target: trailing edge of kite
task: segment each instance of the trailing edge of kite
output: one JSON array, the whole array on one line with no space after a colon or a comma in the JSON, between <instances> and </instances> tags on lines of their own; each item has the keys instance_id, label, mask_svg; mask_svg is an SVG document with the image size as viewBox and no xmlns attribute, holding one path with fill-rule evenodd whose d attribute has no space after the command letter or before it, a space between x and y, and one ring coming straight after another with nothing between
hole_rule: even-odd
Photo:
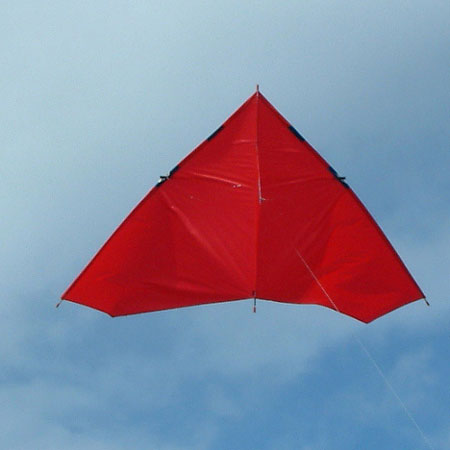
<instances>
[{"instance_id":1,"label":"trailing edge of kite","mask_svg":"<svg viewBox=\"0 0 450 450\"><path fill-rule=\"evenodd\" d=\"M98 309L113 316L126 315L203 304L253 298L289 303L322 305L365 322L369 322L403 305L425 297L382 231L346 182L305 140L258 90L222 125L157 183L117 229L92 260L60 298Z\"/></svg>"}]
</instances>

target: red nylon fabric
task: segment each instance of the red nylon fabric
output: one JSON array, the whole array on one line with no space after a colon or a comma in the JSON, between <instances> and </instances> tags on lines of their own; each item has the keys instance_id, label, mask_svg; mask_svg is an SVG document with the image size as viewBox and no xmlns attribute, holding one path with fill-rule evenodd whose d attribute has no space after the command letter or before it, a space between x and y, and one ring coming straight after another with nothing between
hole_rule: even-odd
<instances>
[{"instance_id":1,"label":"red nylon fabric","mask_svg":"<svg viewBox=\"0 0 450 450\"><path fill-rule=\"evenodd\" d=\"M255 297L274 301L323 305L363 321L368 322L405 304L425 297L378 226L350 188L333 174L328 164L290 125L260 93L256 92L231 116L215 134L201 144L180 163L167 180L154 187L124 221L61 298L95 308L115 316Z\"/></svg>"}]
</instances>

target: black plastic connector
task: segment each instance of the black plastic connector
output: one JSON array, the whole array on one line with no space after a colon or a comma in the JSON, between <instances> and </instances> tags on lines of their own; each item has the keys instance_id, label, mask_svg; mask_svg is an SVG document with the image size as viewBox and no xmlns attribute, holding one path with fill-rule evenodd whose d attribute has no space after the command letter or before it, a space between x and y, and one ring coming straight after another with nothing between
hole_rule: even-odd
<instances>
[{"instance_id":1,"label":"black plastic connector","mask_svg":"<svg viewBox=\"0 0 450 450\"><path fill-rule=\"evenodd\" d=\"M209 141L213 139L224 127L222 124L218 129L213 132L207 139L207 141Z\"/></svg>"},{"instance_id":2,"label":"black plastic connector","mask_svg":"<svg viewBox=\"0 0 450 450\"><path fill-rule=\"evenodd\" d=\"M169 173L169 178L180 168L179 165L178 165L174 167Z\"/></svg>"},{"instance_id":3,"label":"black plastic connector","mask_svg":"<svg viewBox=\"0 0 450 450\"><path fill-rule=\"evenodd\" d=\"M179 169L179 165L177 165L170 171L168 175L162 175L159 180L156 184L155 187L159 187L161 185L166 181Z\"/></svg>"},{"instance_id":4,"label":"black plastic connector","mask_svg":"<svg viewBox=\"0 0 450 450\"><path fill-rule=\"evenodd\" d=\"M289 130L302 142L306 141L305 140L301 134L291 125L288 126Z\"/></svg>"},{"instance_id":5,"label":"black plastic connector","mask_svg":"<svg viewBox=\"0 0 450 450\"><path fill-rule=\"evenodd\" d=\"M329 170L337 180L347 188L349 188L349 186L345 181L346 177L339 176L335 169L333 167L329 166L328 168Z\"/></svg>"}]
</instances>

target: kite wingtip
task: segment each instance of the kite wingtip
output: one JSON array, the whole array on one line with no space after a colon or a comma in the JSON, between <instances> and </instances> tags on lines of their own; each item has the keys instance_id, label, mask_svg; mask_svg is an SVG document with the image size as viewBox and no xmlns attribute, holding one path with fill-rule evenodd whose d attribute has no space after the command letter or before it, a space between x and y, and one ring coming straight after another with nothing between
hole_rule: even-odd
<instances>
[{"instance_id":1,"label":"kite wingtip","mask_svg":"<svg viewBox=\"0 0 450 450\"><path fill-rule=\"evenodd\" d=\"M259 84L256 84L256 93L259 93Z\"/></svg>"},{"instance_id":2,"label":"kite wingtip","mask_svg":"<svg viewBox=\"0 0 450 450\"><path fill-rule=\"evenodd\" d=\"M58 308L61 304L63 300L64 299L60 299L56 305L55 304L55 308Z\"/></svg>"},{"instance_id":3,"label":"kite wingtip","mask_svg":"<svg viewBox=\"0 0 450 450\"><path fill-rule=\"evenodd\" d=\"M432 306L430 304L426 298L427 297L423 297L424 300L427 306Z\"/></svg>"}]
</instances>

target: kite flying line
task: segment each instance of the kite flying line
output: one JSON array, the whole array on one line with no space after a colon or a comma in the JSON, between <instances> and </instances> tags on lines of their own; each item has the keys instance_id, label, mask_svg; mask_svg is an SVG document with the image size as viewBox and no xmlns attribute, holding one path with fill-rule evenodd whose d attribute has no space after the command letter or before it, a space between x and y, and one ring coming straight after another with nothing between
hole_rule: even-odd
<instances>
[{"instance_id":1,"label":"kite flying line","mask_svg":"<svg viewBox=\"0 0 450 450\"><path fill-rule=\"evenodd\" d=\"M362 341L354 332L352 336L366 355L388 388L397 400L410 420L421 436L426 445L429 449L434 450L434 448L408 408L394 388L383 371ZM326 290L303 257L297 249L295 249L297 254L311 275L330 302L334 309L339 313L341 312Z\"/></svg>"}]
</instances>

